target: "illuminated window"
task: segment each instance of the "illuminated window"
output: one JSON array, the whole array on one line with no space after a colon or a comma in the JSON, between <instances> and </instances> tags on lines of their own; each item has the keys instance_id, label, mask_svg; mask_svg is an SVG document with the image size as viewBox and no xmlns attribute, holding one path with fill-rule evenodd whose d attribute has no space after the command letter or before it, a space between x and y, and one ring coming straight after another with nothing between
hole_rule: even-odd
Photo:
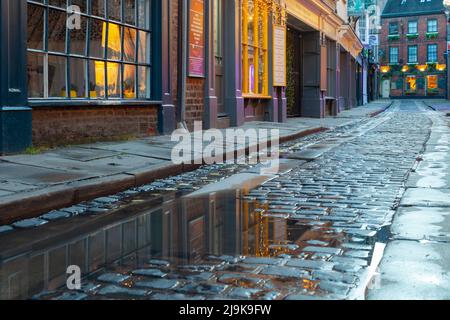
<instances>
[{"instance_id":1,"label":"illuminated window","mask_svg":"<svg viewBox=\"0 0 450 320\"><path fill-rule=\"evenodd\" d=\"M90 99L150 99L151 49L150 9L152 0L28 0L28 84L29 98ZM75 18L66 9L71 5L77 5L81 13ZM73 27L68 27L67 21L72 22Z\"/></svg>"},{"instance_id":2,"label":"illuminated window","mask_svg":"<svg viewBox=\"0 0 450 320\"><path fill-rule=\"evenodd\" d=\"M434 90L438 89L438 76L436 75L428 75L427 78L427 88L430 90Z\"/></svg>"},{"instance_id":3,"label":"illuminated window","mask_svg":"<svg viewBox=\"0 0 450 320\"><path fill-rule=\"evenodd\" d=\"M406 79L406 90L412 92L416 91L417 87L416 84L416 76L407 76Z\"/></svg>"},{"instance_id":4,"label":"illuminated window","mask_svg":"<svg viewBox=\"0 0 450 320\"><path fill-rule=\"evenodd\" d=\"M268 28L269 4L269 0L242 0L242 7L243 37L242 43L243 59L243 93L250 95L268 95Z\"/></svg>"}]
</instances>

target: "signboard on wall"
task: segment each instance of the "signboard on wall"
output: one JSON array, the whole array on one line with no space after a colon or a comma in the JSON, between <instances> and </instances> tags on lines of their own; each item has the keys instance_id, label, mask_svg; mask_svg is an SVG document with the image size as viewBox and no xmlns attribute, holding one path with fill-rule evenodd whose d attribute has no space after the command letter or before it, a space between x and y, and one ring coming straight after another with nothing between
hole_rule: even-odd
<instances>
[{"instance_id":1,"label":"signboard on wall","mask_svg":"<svg viewBox=\"0 0 450 320\"><path fill-rule=\"evenodd\" d=\"M205 5L204 0L190 0L189 21L189 51L188 72L189 76L194 77L205 77L205 22L204 18L205 12Z\"/></svg>"},{"instance_id":2,"label":"signboard on wall","mask_svg":"<svg viewBox=\"0 0 450 320\"><path fill-rule=\"evenodd\" d=\"M279 86L284 87L287 85L286 76L287 69L286 56L286 46L287 32L285 27L281 26L274 25L273 30L273 83L274 86Z\"/></svg>"}]
</instances>

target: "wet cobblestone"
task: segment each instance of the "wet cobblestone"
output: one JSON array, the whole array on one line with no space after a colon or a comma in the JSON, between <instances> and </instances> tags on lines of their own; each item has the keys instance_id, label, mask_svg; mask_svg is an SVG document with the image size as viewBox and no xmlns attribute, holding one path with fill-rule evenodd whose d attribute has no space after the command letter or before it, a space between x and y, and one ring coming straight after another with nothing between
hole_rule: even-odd
<instances>
[{"instance_id":1,"label":"wet cobblestone","mask_svg":"<svg viewBox=\"0 0 450 320\"><path fill-rule=\"evenodd\" d=\"M305 153L310 161L300 161L298 167L279 175L257 188L240 193L237 197L248 211L250 220L255 221L252 239L256 244L246 252L238 252L234 255L224 251L204 250L207 254L194 255L189 259L169 259L166 254L141 259L134 256L108 265L103 276L87 280L100 286L86 295L88 299L95 299L99 296L169 300L184 299L285 299L289 300L346 299L360 283L364 272L371 261L375 243L383 240L382 229L392 222L393 213L404 190L404 182L414 165L429 132L430 120L421 113L391 112L371 120L363 121L358 125L318 134L284 144L282 154L286 157L295 156L311 147L317 151ZM216 182L249 168L244 166L225 165L204 167L196 171L156 182L111 198L97 199L93 203L101 208L120 203L125 198L175 191L198 190L207 183ZM249 237L249 231L245 230L242 237ZM283 230L277 230L276 225L284 226ZM313 153L322 155L312 157ZM91 207L91 203L82 206Z\"/></svg>"}]
</instances>

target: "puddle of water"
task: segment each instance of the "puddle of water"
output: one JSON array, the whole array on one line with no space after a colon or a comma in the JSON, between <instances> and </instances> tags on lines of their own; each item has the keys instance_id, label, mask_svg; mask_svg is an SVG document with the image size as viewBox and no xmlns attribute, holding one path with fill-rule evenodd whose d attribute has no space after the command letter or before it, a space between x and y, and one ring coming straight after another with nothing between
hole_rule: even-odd
<instances>
[{"instance_id":1,"label":"puddle of water","mask_svg":"<svg viewBox=\"0 0 450 320\"><path fill-rule=\"evenodd\" d=\"M216 278L228 274L226 282L245 287L255 287L252 277L281 292L289 287L313 292L317 290L317 283L311 279L306 271L304 275L286 277L273 275L269 269L265 274L255 271L262 264L286 264L285 257L301 257L305 259L315 258L319 263L327 258L327 254L302 253L308 242L340 245L340 240L343 236L328 232L326 224L318 226L284 218L282 214L267 215L270 210L267 203L244 200L245 190L228 190L195 197L184 197L167 200L158 208L134 215L117 213L103 217L98 221L91 217L80 217L28 231L19 231L13 236L0 236L2 259L0 265L0 299L27 299L42 292L56 290L66 285L66 271L68 266L75 265L80 267L87 280L94 279L97 272L129 273L133 270L145 268L157 269L176 278L201 277L203 272L212 272ZM261 258L260 262L250 260L239 262L241 256ZM6 258L7 247L17 252ZM236 259L232 265L222 263L231 259ZM136 199L134 203L146 202L144 199ZM143 280L137 276L133 281Z\"/></svg>"}]
</instances>

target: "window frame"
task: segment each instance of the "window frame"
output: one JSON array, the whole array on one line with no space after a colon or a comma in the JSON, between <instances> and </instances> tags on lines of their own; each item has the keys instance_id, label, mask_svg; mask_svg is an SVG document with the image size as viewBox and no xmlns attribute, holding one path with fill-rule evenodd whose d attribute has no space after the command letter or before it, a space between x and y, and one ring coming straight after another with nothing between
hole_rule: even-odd
<instances>
[{"instance_id":1,"label":"window frame","mask_svg":"<svg viewBox=\"0 0 450 320\"><path fill-rule=\"evenodd\" d=\"M438 31L438 19L434 18L431 18L427 20L427 33L437 33ZM434 22L435 23L434 27L435 25L435 30L430 30L430 22Z\"/></svg>"},{"instance_id":2,"label":"window frame","mask_svg":"<svg viewBox=\"0 0 450 320\"><path fill-rule=\"evenodd\" d=\"M407 51L408 49L408 63L418 63L418 46L416 45L409 45ZM411 51L409 50L414 49L415 49L415 59L413 62L411 59Z\"/></svg>"},{"instance_id":3,"label":"window frame","mask_svg":"<svg viewBox=\"0 0 450 320\"><path fill-rule=\"evenodd\" d=\"M262 17L263 21L261 31L257 22L253 24L253 32L254 36L253 43L249 43L248 27L249 23L248 2L251 0L242 0L242 40L241 44L242 56L242 92L244 98L272 98L269 94L269 40L268 36L269 24L269 13L268 6L260 6L264 8L259 8L259 3L266 3L267 0L254 0L254 17ZM255 92L250 92L250 75L248 59L250 48L253 48L254 64L254 82ZM262 84L262 91L259 90L259 59L261 50L263 53L263 74L264 78ZM261 39L262 36L262 46L258 45Z\"/></svg>"},{"instance_id":4,"label":"window frame","mask_svg":"<svg viewBox=\"0 0 450 320\"><path fill-rule=\"evenodd\" d=\"M412 20L408 21L408 34L418 34L418 21L416 20ZM411 32L411 24L415 24L415 32Z\"/></svg>"},{"instance_id":5,"label":"window frame","mask_svg":"<svg viewBox=\"0 0 450 320\"><path fill-rule=\"evenodd\" d=\"M399 23L397 22L390 22L389 25L389 35L399 35ZM394 28L396 28L396 32L392 32L392 28L396 27Z\"/></svg>"},{"instance_id":6,"label":"window frame","mask_svg":"<svg viewBox=\"0 0 450 320\"><path fill-rule=\"evenodd\" d=\"M399 62L399 47L389 47L389 63L392 64L398 64ZM396 61L392 61L392 57L395 56L396 56ZM393 53L393 50L396 50L396 54Z\"/></svg>"},{"instance_id":7,"label":"window frame","mask_svg":"<svg viewBox=\"0 0 450 320\"><path fill-rule=\"evenodd\" d=\"M49 20L48 16L50 10L57 10L62 14L69 15L67 7L73 4L72 0L68 0L60 7L50 4L49 0L38 1L34 0L27 0L27 9L31 5L43 8L44 12L43 48L37 49L29 48L27 42L27 54L38 54L44 56L43 67L43 97L28 97L29 104L38 106L43 105L49 106L66 105L77 105L118 104L130 105L143 104L154 104L159 102L154 100L153 83L155 69L154 64L154 47L153 43L154 35L154 9L153 0L148 0L144 5L148 14L145 18L144 25L140 25L139 16L140 0L135 0L134 17L134 24L130 24L125 18L125 0L121 0L120 15L120 21L109 18L109 1L103 1L103 16L94 15L92 0L84 0L85 10L80 13L81 19L85 19L86 25L84 31L84 54L71 53L70 44L71 30L65 27L65 45L64 52L58 52L50 51L48 47L49 32L48 28ZM49 57L62 57L65 61L65 96L51 98L48 86L48 63ZM102 62L104 70L104 97L93 97L91 91L89 66L90 62ZM84 64L84 97L70 97L73 86L71 79L71 64L73 59L82 60ZM106 39L99 40L103 52L102 57L93 57L90 52L91 46L91 33L92 24L96 21L104 24ZM108 41L107 37L111 24L118 25L120 32L120 44L121 50L119 59L112 59L107 57ZM120 76L119 97L109 97L107 73L108 63L118 63ZM126 98L125 92L124 69L129 66L133 66L135 70L134 79L134 97ZM135 30L134 51L134 61L128 61L125 57L125 31L128 28ZM146 37L145 62L140 62L139 55L140 34L142 31ZM140 78L139 69L145 69L146 93L142 96L139 88Z\"/></svg>"},{"instance_id":8,"label":"window frame","mask_svg":"<svg viewBox=\"0 0 450 320\"><path fill-rule=\"evenodd\" d=\"M438 58L438 44L434 43L435 44L428 44L427 47L427 62L436 63L437 63L439 59ZM430 59L430 48L435 48L433 54L435 54L435 58L434 60Z\"/></svg>"}]
</instances>

